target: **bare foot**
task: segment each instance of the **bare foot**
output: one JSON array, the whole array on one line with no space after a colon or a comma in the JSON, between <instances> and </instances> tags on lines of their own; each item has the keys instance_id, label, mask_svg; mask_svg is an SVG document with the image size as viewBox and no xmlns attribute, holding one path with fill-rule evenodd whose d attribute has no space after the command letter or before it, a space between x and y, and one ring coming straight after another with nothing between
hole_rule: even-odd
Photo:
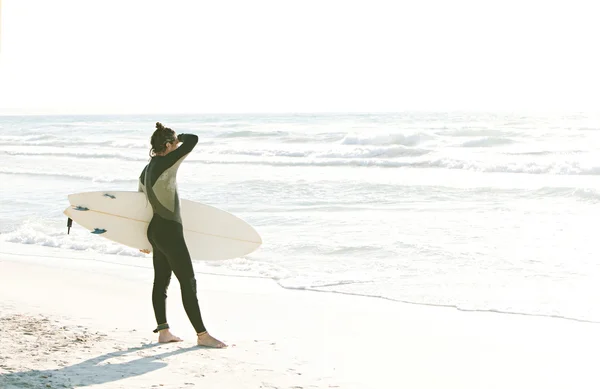
<instances>
[{"instance_id":1,"label":"bare foot","mask_svg":"<svg viewBox=\"0 0 600 389\"><path fill-rule=\"evenodd\" d=\"M228 346L227 345L220 341L212 337L209 333L205 331L205 332L198 334L197 345L202 346L214 348L225 348Z\"/></svg>"},{"instance_id":2,"label":"bare foot","mask_svg":"<svg viewBox=\"0 0 600 389\"><path fill-rule=\"evenodd\" d=\"M183 340L172 334L169 329L166 329L164 330L159 331L159 340L158 338L159 343L180 342Z\"/></svg>"},{"instance_id":3,"label":"bare foot","mask_svg":"<svg viewBox=\"0 0 600 389\"><path fill-rule=\"evenodd\" d=\"M147 249L140 249L139 251L146 254L149 254L151 251Z\"/></svg>"}]
</instances>

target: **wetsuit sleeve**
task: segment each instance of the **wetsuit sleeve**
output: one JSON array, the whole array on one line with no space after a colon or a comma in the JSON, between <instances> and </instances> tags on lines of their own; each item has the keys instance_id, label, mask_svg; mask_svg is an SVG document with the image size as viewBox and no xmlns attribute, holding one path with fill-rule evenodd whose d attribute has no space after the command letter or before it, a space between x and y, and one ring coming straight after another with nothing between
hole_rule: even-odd
<instances>
[{"instance_id":1,"label":"wetsuit sleeve","mask_svg":"<svg viewBox=\"0 0 600 389\"><path fill-rule=\"evenodd\" d=\"M180 161L184 159L194 148L198 142L198 136L193 134L179 134L178 139L182 142L180 146L175 150L167 154L164 158L165 161L168 166L171 166Z\"/></svg>"}]
</instances>

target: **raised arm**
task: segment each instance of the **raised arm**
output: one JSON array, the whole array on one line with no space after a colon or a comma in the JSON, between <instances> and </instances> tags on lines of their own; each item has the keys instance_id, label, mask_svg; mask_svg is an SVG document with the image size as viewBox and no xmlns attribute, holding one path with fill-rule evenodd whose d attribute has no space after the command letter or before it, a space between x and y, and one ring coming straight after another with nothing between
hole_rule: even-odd
<instances>
[{"instance_id":1,"label":"raised arm","mask_svg":"<svg viewBox=\"0 0 600 389\"><path fill-rule=\"evenodd\" d=\"M164 158L169 165L172 165L181 160L185 158L194 148L198 142L198 136L193 134L179 134L177 137L181 144L177 149L167 154Z\"/></svg>"}]
</instances>

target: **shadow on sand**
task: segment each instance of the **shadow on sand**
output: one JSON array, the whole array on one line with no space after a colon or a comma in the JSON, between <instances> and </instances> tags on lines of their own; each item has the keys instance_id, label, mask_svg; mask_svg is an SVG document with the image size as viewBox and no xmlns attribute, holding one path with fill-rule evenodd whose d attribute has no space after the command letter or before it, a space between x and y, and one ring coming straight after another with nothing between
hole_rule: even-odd
<instances>
[{"instance_id":1,"label":"shadow on sand","mask_svg":"<svg viewBox=\"0 0 600 389\"><path fill-rule=\"evenodd\" d=\"M61 368L44 370L31 370L23 372L8 373L0 375L0 388L70 388L101 384L141 375L166 367L167 363L161 359L184 353L203 350L196 346L182 348L148 356L143 355L138 358L125 362L108 362L109 359L124 356L128 354L148 350L161 345L162 344L154 343L105 354L74 365Z\"/></svg>"}]
</instances>

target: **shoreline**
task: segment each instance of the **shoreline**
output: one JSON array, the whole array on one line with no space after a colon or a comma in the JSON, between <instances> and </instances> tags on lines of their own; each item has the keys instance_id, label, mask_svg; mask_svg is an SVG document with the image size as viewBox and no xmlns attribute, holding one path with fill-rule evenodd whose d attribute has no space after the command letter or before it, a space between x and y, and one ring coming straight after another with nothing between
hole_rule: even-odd
<instances>
[{"instance_id":1,"label":"shoreline","mask_svg":"<svg viewBox=\"0 0 600 389\"><path fill-rule=\"evenodd\" d=\"M209 332L231 346L224 350L210 350L196 347L192 329L183 310L176 278L172 279L167 305L168 319L173 332L185 340L180 344L157 345L152 330L155 326L151 303L152 269L141 266L122 266L141 259L68 251L69 258L61 258L68 250L3 243L0 252L0 326L3 330L0 352L0 383L11 389L45 384L52 373L51 387L75 387L92 384L97 388L175 388L201 385L205 387L348 388L531 388L598 387L600 380L595 373L595 363L588 353L600 346L599 325L540 317L527 317L469 312L393 302L370 297L342 295L334 293L307 293L282 288L269 279L245 278L197 273L199 302ZM42 356L31 354L36 343ZM26 326L31 335L19 333ZM8 354L3 350L26 350Z\"/></svg>"},{"instance_id":2,"label":"shoreline","mask_svg":"<svg viewBox=\"0 0 600 389\"><path fill-rule=\"evenodd\" d=\"M199 270L194 270L197 276L210 276L230 278L251 279L262 280L266 282L270 282L275 286L283 290L321 294L333 294L388 301L393 303L436 308L444 308L460 312L503 315L510 315L536 318L545 318L570 321L582 323L600 324L600 321L590 320L581 318L557 315L532 313L528 312L505 311L497 309L475 309L463 308L458 305L431 303L397 299L390 297L334 290L324 290L313 288L286 286L282 285L272 278L267 276L236 274L234 270L229 274ZM99 262L122 266L136 267L152 270L151 257L134 256L99 253L94 253L93 258L84 251L80 250L66 249L48 246L43 246L6 242L0 242L16 250L24 246L28 248L28 252L40 254L26 254L14 253L10 255L19 256L25 258L37 255L42 255L48 258L56 258ZM62 256L51 256L52 250L68 253ZM142 261L147 261L148 266L141 265ZM195 268L198 261L193 261ZM0 256L4 251L0 249ZM96 257L107 257L102 259Z\"/></svg>"}]
</instances>

